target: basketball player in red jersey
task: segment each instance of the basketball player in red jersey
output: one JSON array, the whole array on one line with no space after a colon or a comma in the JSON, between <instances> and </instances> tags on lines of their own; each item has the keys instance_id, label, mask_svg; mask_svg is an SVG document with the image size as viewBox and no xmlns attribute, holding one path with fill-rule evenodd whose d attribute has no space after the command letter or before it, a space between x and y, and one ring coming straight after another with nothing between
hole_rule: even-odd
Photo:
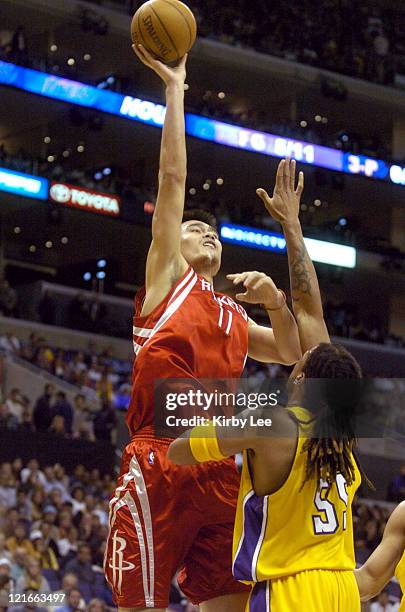
<instances>
[{"instance_id":1,"label":"basketball player in red jersey","mask_svg":"<svg viewBox=\"0 0 405 612\"><path fill-rule=\"evenodd\" d=\"M265 290L265 305L271 319L272 329L259 326L249 320L244 309L229 298L215 292L212 283L220 267L221 248L213 217L198 210L183 221L186 174L186 156L184 114L185 57L176 68L170 68L151 57L143 48L134 49L141 61L159 75L166 87L166 115L162 134L158 196L152 224L152 240L146 264L146 289L136 296L133 334L135 355L132 396L127 418L131 441L124 451L117 487L110 503L109 535L105 555L105 571L119 609L163 611L168 604L171 579L180 568L179 583L185 594L205 612L243 612L248 590L232 578L231 561L233 528L239 485L239 477L233 458L196 466L176 466L166 458L171 439L158 438L154 430L154 382L158 379L201 379L238 378L241 374L248 354L261 361L292 364L300 358L301 352L296 322L286 305L284 295L265 274L254 273L244 280L245 288L260 283Z\"/></svg>"}]
</instances>

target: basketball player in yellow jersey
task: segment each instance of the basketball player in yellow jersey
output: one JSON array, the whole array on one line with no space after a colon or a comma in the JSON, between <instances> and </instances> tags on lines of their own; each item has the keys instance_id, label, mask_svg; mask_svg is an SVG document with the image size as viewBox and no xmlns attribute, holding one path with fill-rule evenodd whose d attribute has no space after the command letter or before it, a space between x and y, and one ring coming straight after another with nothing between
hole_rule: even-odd
<instances>
[{"instance_id":1,"label":"basketball player in yellow jersey","mask_svg":"<svg viewBox=\"0 0 405 612\"><path fill-rule=\"evenodd\" d=\"M361 568L355 571L355 573L362 601L366 601L378 594L392 577L395 574L399 581L403 595L399 612L405 612L405 500L396 507L391 515L385 528L383 538L379 545Z\"/></svg>"},{"instance_id":2,"label":"basketball player in yellow jersey","mask_svg":"<svg viewBox=\"0 0 405 612\"><path fill-rule=\"evenodd\" d=\"M331 344L324 320L321 299L315 270L306 250L298 217L300 198L303 186L302 172L295 190L295 161L284 160L279 164L275 190L271 199L264 190L257 190L270 214L282 224L287 244L294 313L297 319L303 356L290 376L288 408L266 408L255 417L271 418L273 424L265 433L261 427L230 428L209 426L191 429L189 437L175 440L169 449L169 458L180 465L215 460L243 451L243 466L234 533L233 556L233 573L237 579L251 584L252 588L246 612L360 612L360 598L354 574L355 564L351 504L361 478L352 450L355 438L352 425L353 407L349 401L340 402L336 397L324 402L313 402L305 409L299 406L308 403L309 379L341 379L346 386L362 377L360 367L350 353L340 346ZM268 280L264 275L251 281L251 272L229 276L236 283L242 282L247 290L237 298L252 303L266 303Z\"/></svg>"}]
</instances>

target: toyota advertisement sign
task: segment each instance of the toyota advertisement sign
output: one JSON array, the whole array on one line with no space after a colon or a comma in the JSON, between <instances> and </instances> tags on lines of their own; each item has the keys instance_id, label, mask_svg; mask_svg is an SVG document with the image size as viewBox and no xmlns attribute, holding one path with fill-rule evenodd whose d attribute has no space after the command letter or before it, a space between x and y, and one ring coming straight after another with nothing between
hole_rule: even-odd
<instances>
[{"instance_id":1,"label":"toyota advertisement sign","mask_svg":"<svg viewBox=\"0 0 405 612\"><path fill-rule=\"evenodd\" d=\"M49 197L52 201L71 207L77 208L91 212L116 217L120 215L121 201L119 197L113 194L102 193L80 187L70 185L65 183L53 182L50 188Z\"/></svg>"}]
</instances>

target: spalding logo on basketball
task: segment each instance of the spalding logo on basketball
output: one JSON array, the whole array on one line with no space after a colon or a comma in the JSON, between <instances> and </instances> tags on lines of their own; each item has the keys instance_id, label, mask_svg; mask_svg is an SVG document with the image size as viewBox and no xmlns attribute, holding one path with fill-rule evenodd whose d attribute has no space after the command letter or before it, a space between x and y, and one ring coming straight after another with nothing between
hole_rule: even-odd
<instances>
[{"instance_id":1,"label":"spalding logo on basketball","mask_svg":"<svg viewBox=\"0 0 405 612\"><path fill-rule=\"evenodd\" d=\"M194 16L190 9L183 3L178 0L149 0L136 11L131 23L131 36L135 45L142 45L157 58L165 63L177 62L192 48L196 38L197 28Z\"/></svg>"}]
</instances>

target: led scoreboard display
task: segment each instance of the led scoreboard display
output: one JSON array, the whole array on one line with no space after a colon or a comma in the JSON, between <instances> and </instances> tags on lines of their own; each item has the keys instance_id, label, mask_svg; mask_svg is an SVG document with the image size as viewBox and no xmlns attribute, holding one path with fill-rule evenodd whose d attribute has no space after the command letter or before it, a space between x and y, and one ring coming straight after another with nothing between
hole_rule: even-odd
<instances>
[{"instance_id":1,"label":"led scoreboard display","mask_svg":"<svg viewBox=\"0 0 405 612\"><path fill-rule=\"evenodd\" d=\"M398 185L405 186L405 167L368 157L344 152L331 148L254 130L189 113L185 113L186 133L190 136L222 145L274 157L293 157L299 162L353 175L362 175L371 179L382 180ZM12 64L8 62L0 61L0 83L38 95L94 109L131 120L162 128L166 110L164 106L153 102L94 87L90 85Z\"/></svg>"},{"instance_id":2,"label":"led scoreboard display","mask_svg":"<svg viewBox=\"0 0 405 612\"><path fill-rule=\"evenodd\" d=\"M386 179L389 175L390 170L386 163L381 160L378 160L360 155L356 155L349 153L345 153L343 156L343 171L352 174L360 174L370 178Z\"/></svg>"}]
</instances>

